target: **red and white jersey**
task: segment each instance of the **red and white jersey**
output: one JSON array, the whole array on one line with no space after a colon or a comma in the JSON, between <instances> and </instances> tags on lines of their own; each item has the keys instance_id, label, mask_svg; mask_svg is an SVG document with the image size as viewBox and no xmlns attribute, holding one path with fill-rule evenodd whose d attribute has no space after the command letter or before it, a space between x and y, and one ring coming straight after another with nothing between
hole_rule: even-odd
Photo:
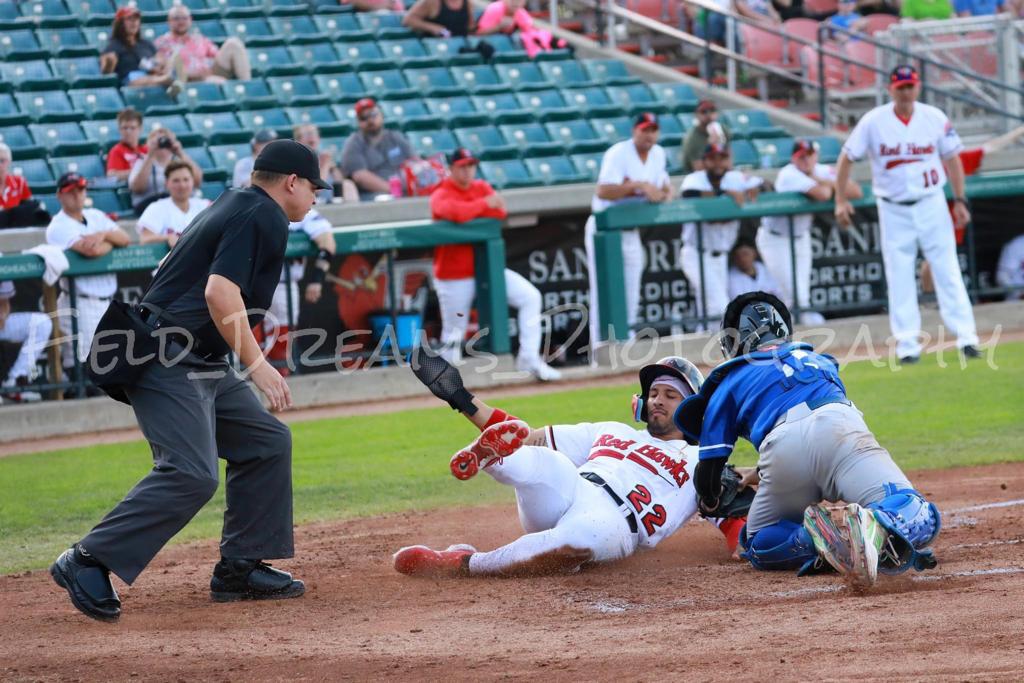
<instances>
[{"instance_id":1,"label":"red and white jersey","mask_svg":"<svg viewBox=\"0 0 1024 683\"><path fill-rule=\"evenodd\" d=\"M289 223L289 231L298 232L304 232L310 240L314 240L323 233L330 231L332 227L329 221L313 208L301 220ZM297 283L303 277L305 268L305 259L294 259L285 265L290 269L289 274L293 283ZM281 282L286 282L283 270Z\"/></svg>"},{"instance_id":2,"label":"red and white jersey","mask_svg":"<svg viewBox=\"0 0 1024 683\"><path fill-rule=\"evenodd\" d=\"M697 460L697 450L681 440L665 441L652 436L645 430L638 430L618 422L602 422L550 426L546 428L549 446L570 458L581 472L592 472L600 476L626 503L637 518L641 546L651 548L670 536L697 512L697 497L692 478L692 468Z\"/></svg>"},{"instance_id":3,"label":"red and white jersey","mask_svg":"<svg viewBox=\"0 0 1024 683\"><path fill-rule=\"evenodd\" d=\"M956 155L963 147L961 140L946 115L936 107L916 102L910 119L905 121L896 114L893 103L874 108L861 118L844 145L843 150L853 162L870 156L872 165L874 196L897 201L915 201L933 193L942 192L946 181L946 176L942 161Z\"/></svg>"}]
</instances>

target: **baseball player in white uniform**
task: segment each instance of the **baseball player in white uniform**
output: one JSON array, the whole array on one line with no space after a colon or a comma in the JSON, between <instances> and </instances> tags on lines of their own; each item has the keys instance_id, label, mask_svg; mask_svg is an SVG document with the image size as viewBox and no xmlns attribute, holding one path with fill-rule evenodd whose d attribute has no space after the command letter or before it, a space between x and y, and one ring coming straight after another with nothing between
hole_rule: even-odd
<instances>
[{"instance_id":1,"label":"baseball player in white uniform","mask_svg":"<svg viewBox=\"0 0 1024 683\"><path fill-rule=\"evenodd\" d=\"M980 356L973 314L957 257L953 225L943 190L948 176L954 194L953 218L962 226L970 221L963 168L958 154L963 146L945 113L934 107L917 101L921 87L916 69L906 65L895 67L890 76L891 103L875 108L862 117L846 142L837 164L835 215L841 226L849 225L852 211L846 192L852 162L871 157L874 192L876 196L888 293L890 325L897 343L896 354L902 363L917 363L921 352L920 318L915 277L917 253L919 246L932 268L938 302L944 325L955 335L962 355L967 358Z\"/></svg>"},{"instance_id":2,"label":"baseball player in white uniform","mask_svg":"<svg viewBox=\"0 0 1024 683\"><path fill-rule=\"evenodd\" d=\"M178 238L197 215L211 204L210 200L192 196L195 188L195 183L190 164L176 160L169 163L165 169L165 183L170 196L156 201L148 205L137 222L140 243L166 242L170 248L176 244Z\"/></svg>"},{"instance_id":3,"label":"baseball player in white uniform","mask_svg":"<svg viewBox=\"0 0 1024 683\"><path fill-rule=\"evenodd\" d=\"M657 117L646 111L636 118L631 139L616 143L605 152L602 161L595 194L592 200L592 213L585 225L585 248L588 262L589 292L590 344L592 348L600 341L607 338L607 329L599 319L599 311L594 237L596 230L595 214L615 205L630 202L665 202L671 197L671 188L664 148L657 144L659 128ZM632 327L637 323L641 297L641 281L645 263L643 248L639 233L636 229L621 231L621 236L628 324Z\"/></svg>"},{"instance_id":4,"label":"baseball player in white uniform","mask_svg":"<svg viewBox=\"0 0 1024 683\"><path fill-rule=\"evenodd\" d=\"M52 219L46 230L46 243L77 252L84 257L95 258L108 254L113 248L127 246L130 238L107 215L96 209L85 208L87 180L77 173L65 173L58 181L58 199L62 208ZM58 313L63 336L62 358L65 367L73 366L72 346L72 316L77 317L76 353L80 362L87 360L94 332L117 289L117 280L114 274L75 277L77 308L72 310L66 278L61 281L62 294L58 298Z\"/></svg>"},{"instance_id":5,"label":"baseball player in white uniform","mask_svg":"<svg viewBox=\"0 0 1024 683\"><path fill-rule=\"evenodd\" d=\"M0 341L21 344L19 352L2 385L3 394L18 402L38 401L42 398L38 392L21 390L19 385L35 378L34 367L37 361L43 357L52 329L52 321L47 314L36 311L12 313L10 303L16 292L13 281L1 281L0 286Z\"/></svg>"},{"instance_id":6,"label":"baseball player in white uniform","mask_svg":"<svg viewBox=\"0 0 1024 683\"><path fill-rule=\"evenodd\" d=\"M1007 294L1007 300L1019 300L1024 299L1024 235L1020 235L1003 246L998 263L995 279L998 285L1010 290Z\"/></svg>"},{"instance_id":7,"label":"baseball player in white uniform","mask_svg":"<svg viewBox=\"0 0 1024 683\"><path fill-rule=\"evenodd\" d=\"M531 430L527 424L470 396L475 413L465 415L483 430L481 436L452 458L451 469L456 478L469 479L484 470L497 481L515 488L520 521L526 534L494 551L482 552L462 544L438 552L422 545L403 548L393 557L396 571L415 576L515 575L577 570L583 563L611 561L627 557L640 549L652 548L677 530L698 511L690 464L696 457L696 448L686 443L672 421L675 410L685 397L695 394L703 380L698 370L685 359L671 356L640 370L641 394L634 398L635 418L648 424L641 430L616 422L557 425ZM742 518L727 518L717 523L734 549L743 523Z\"/></svg>"},{"instance_id":8,"label":"baseball player in white uniform","mask_svg":"<svg viewBox=\"0 0 1024 683\"><path fill-rule=\"evenodd\" d=\"M728 256L739 235L740 221L705 222L699 239L697 222L683 224L681 256L683 271L693 291L698 317L703 319L699 329L705 328L708 320L720 318L729 301L729 267ZM708 144L703 153L703 169L687 175L683 180L680 190L683 199L729 195L739 205L755 199L763 178L748 177L742 172L731 169L731 152L728 146Z\"/></svg>"},{"instance_id":9,"label":"baseball player in white uniform","mask_svg":"<svg viewBox=\"0 0 1024 683\"><path fill-rule=\"evenodd\" d=\"M790 250L789 216L763 216L756 242L765 264L779 288L779 296L790 309L797 311L797 321L811 325L823 324L824 320L820 313L810 310L810 275L812 262L811 239L812 214L792 215L792 237L796 271L796 291L794 296L793 254ZM819 144L813 140L799 139L794 142L790 162L779 171L774 184L776 192L795 192L803 194L810 200L822 202L832 200L836 176L833 167L819 163ZM863 194L858 184L848 180L845 197L858 200ZM771 291L761 287L761 291Z\"/></svg>"}]
</instances>

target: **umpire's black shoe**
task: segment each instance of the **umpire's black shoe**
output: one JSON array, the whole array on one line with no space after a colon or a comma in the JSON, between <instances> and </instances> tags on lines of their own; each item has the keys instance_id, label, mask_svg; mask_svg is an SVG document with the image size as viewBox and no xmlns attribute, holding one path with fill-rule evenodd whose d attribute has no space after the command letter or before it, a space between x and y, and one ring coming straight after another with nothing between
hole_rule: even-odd
<instances>
[{"instance_id":1,"label":"umpire's black shoe","mask_svg":"<svg viewBox=\"0 0 1024 683\"><path fill-rule=\"evenodd\" d=\"M909 356L900 357L899 360L900 365L911 365L919 363L920 357L916 355L907 355Z\"/></svg>"},{"instance_id":2,"label":"umpire's black shoe","mask_svg":"<svg viewBox=\"0 0 1024 683\"><path fill-rule=\"evenodd\" d=\"M77 544L60 555L50 568L50 572L57 584L66 589L74 606L84 614L96 620L107 622L117 622L121 612L121 603L109 577L109 570L92 557L84 554Z\"/></svg>"},{"instance_id":3,"label":"umpire's black shoe","mask_svg":"<svg viewBox=\"0 0 1024 683\"><path fill-rule=\"evenodd\" d=\"M975 359L981 357L981 354L977 347L972 345L968 345L961 348L960 352L965 359Z\"/></svg>"},{"instance_id":4,"label":"umpire's black shoe","mask_svg":"<svg viewBox=\"0 0 1024 683\"><path fill-rule=\"evenodd\" d=\"M226 602L242 600L282 599L299 597L304 594L305 587L303 581L293 579L290 574L273 568L267 563L256 560L222 558L214 568L210 584L211 590L211 598L216 602Z\"/></svg>"}]
</instances>

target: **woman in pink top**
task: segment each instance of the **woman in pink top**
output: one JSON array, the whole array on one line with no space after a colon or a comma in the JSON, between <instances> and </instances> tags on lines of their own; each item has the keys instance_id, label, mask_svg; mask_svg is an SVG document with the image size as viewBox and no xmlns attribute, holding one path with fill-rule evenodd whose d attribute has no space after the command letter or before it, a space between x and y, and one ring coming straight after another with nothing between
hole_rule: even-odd
<instances>
[{"instance_id":1,"label":"woman in pink top","mask_svg":"<svg viewBox=\"0 0 1024 683\"><path fill-rule=\"evenodd\" d=\"M497 0L488 5L478 22L477 35L486 35L499 32L509 34L518 30L525 50L531 59L542 51L549 51L554 47L565 47L565 41L555 40L550 32L536 27L531 16L525 8L525 0Z\"/></svg>"}]
</instances>

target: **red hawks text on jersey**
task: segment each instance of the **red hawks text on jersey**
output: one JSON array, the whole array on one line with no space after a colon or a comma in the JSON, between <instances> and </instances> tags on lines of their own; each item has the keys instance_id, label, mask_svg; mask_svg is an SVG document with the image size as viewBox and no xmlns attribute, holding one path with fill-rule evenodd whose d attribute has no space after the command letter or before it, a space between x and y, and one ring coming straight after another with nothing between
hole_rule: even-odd
<instances>
[{"instance_id":1,"label":"red hawks text on jersey","mask_svg":"<svg viewBox=\"0 0 1024 683\"><path fill-rule=\"evenodd\" d=\"M637 517L641 546L652 547L675 531L696 512L697 499L692 480L692 467L697 461L696 450L681 440L665 441L652 436L645 430L638 430L621 423L603 422L552 426L547 428L549 446L569 457L581 472L592 472L602 477Z\"/></svg>"}]
</instances>

